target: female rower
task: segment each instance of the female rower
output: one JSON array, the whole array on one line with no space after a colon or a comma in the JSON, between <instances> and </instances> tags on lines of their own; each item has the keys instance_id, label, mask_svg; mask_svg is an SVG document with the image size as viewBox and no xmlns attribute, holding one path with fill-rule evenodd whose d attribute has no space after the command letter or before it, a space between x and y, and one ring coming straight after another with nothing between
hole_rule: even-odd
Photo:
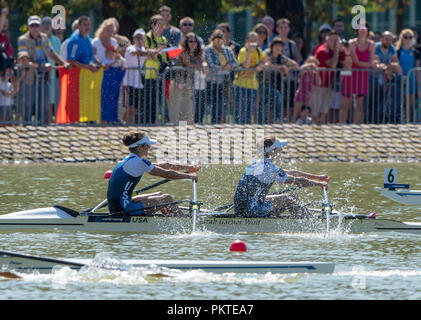
<instances>
[{"instance_id":1,"label":"female rower","mask_svg":"<svg viewBox=\"0 0 421 320\"><path fill-rule=\"evenodd\" d=\"M293 216L301 217L304 216L311 216L310 211L302 204L296 196L289 194L268 195L270 189L275 181L282 183L295 184L301 187L309 187L313 186L326 187L330 177L325 175L316 175L294 170L284 170L271 163L280 160L281 149L287 145L287 141L281 141L276 139L274 135L264 138L264 159L256 161L247 168L245 173L239 182L234 198L234 206L235 214L248 217L259 216L258 217L276 215L288 209Z\"/></svg>"},{"instance_id":2,"label":"female rower","mask_svg":"<svg viewBox=\"0 0 421 320\"><path fill-rule=\"evenodd\" d=\"M144 172L157 176L173 180L182 179L189 179L197 181L197 177L194 172L199 170L200 166L178 165L164 163L152 164L147 158L149 149L151 145L157 143L141 133L129 132L123 136L123 144L129 148L130 154L120 162L117 165L113 170L108 187L107 196L110 213L117 213L134 215L151 214L159 210L168 215L181 215L182 211L178 206L174 204L162 207L162 204L169 203L174 201L170 195L159 192L131 197L134 189L141 179ZM186 170L190 173L184 173L178 172L175 170ZM158 208L153 208L153 206L158 206Z\"/></svg>"}]
</instances>

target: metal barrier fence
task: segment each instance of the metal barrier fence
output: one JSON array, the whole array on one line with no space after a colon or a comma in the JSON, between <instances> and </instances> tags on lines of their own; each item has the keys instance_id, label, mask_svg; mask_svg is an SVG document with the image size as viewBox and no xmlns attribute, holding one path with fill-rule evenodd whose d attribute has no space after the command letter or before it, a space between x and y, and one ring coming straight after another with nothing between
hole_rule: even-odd
<instances>
[{"instance_id":1,"label":"metal barrier fence","mask_svg":"<svg viewBox=\"0 0 421 320\"><path fill-rule=\"evenodd\" d=\"M122 123L144 125L161 125L167 123L176 124L180 121L203 124L232 123L244 124L299 123L421 123L421 68L412 69L405 75L399 75L394 72L371 69L298 69L283 75L278 69L266 69L260 72L253 69L239 68L231 71L215 70L201 70L181 67L170 67L158 74L152 69L127 68L120 90L119 117ZM54 122L54 117L58 104L58 78L54 69L52 77L47 71L37 71L17 67L9 83L2 77L0 95L0 124L21 124L42 125ZM55 99L51 98L50 87L53 80L55 84Z\"/></svg>"}]
</instances>

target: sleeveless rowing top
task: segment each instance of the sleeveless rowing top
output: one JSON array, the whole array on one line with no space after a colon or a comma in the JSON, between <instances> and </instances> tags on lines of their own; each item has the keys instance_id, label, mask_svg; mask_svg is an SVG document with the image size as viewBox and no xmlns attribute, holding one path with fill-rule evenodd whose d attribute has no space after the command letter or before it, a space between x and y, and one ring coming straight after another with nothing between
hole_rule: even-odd
<instances>
[{"instance_id":1,"label":"sleeveless rowing top","mask_svg":"<svg viewBox=\"0 0 421 320\"><path fill-rule=\"evenodd\" d=\"M149 173L155 167L149 160L141 158L136 155L131 153L114 167L108 186L107 196L110 213L113 213L125 211L132 202L131 197L134 189L141 179L144 172Z\"/></svg>"},{"instance_id":2,"label":"sleeveless rowing top","mask_svg":"<svg viewBox=\"0 0 421 320\"><path fill-rule=\"evenodd\" d=\"M251 164L246 170L237 187L234 199L234 209L236 215L249 216L257 214L249 211L251 208L262 205L265 201L267 195L274 182L284 183L288 177L286 172L272 163L268 158L263 160L259 160Z\"/></svg>"}]
</instances>

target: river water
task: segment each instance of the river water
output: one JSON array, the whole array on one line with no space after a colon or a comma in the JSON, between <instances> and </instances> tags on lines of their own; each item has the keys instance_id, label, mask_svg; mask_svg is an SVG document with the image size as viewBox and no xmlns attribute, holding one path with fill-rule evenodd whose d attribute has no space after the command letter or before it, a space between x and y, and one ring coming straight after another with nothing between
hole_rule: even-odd
<instances>
[{"instance_id":1,"label":"river water","mask_svg":"<svg viewBox=\"0 0 421 320\"><path fill-rule=\"evenodd\" d=\"M200 299L238 300L249 299L263 300L292 299L421 299L421 236L394 233L350 234L332 231L329 235L323 233L245 234L227 234L203 233L166 235L125 233L97 233L52 231L51 232L0 232L0 250L11 251L35 255L66 258L163 259L307 261L335 262L335 274L324 275L312 274L279 275L273 274L216 274L197 271L169 271L169 278L153 278L147 274L157 270L139 269L124 271L113 271L88 268L76 271L63 268L46 275L34 273L23 275L23 279L0 281L0 299L142 299L146 300L167 299L195 300ZM105 198L107 183L103 178L104 172L113 167L113 163L77 164L0 164L0 214L58 204L77 210L93 207ZM421 222L421 208L407 207L391 201L374 191L374 186L383 186L383 168L398 168L399 182L411 184L411 189L421 189L421 172L419 163L289 163L284 167L332 176L328 191L329 199L337 208L364 214L374 211L379 215L392 219ZM199 173L198 195L208 208L231 202L236 185L245 166L204 166ZM191 198L192 188L190 181L169 182L155 189L170 193L177 199ZM322 192L318 187L297 192L304 199L310 201L322 201ZM229 253L229 244L236 239L244 240L248 249L244 254ZM142 180L142 187L159 180L146 174ZM283 188L275 185L274 190Z\"/></svg>"}]
</instances>

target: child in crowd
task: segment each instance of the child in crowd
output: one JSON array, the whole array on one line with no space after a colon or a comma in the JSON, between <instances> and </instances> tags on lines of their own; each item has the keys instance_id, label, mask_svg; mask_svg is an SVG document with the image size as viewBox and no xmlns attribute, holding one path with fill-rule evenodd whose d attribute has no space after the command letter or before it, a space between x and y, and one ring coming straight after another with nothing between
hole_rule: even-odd
<instances>
[{"instance_id":1,"label":"child in crowd","mask_svg":"<svg viewBox=\"0 0 421 320\"><path fill-rule=\"evenodd\" d=\"M139 118L141 109L143 104L144 90L144 70L143 70L145 62L148 56L145 48L146 34L143 29L139 28L133 33L133 42L135 43L127 48L125 54L126 68L127 68L125 76L123 80L123 85L128 96L128 100L123 117L123 120L128 123L133 124L137 118L135 116L137 112ZM139 123L141 119L137 119Z\"/></svg>"},{"instance_id":2,"label":"child in crowd","mask_svg":"<svg viewBox=\"0 0 421 320\"><path fill-rule=\"evenodd\" d=\"M309 107L310 106L302 105L300 115L296 122L296 124L303 125L303 124L307 124L308 125L312 123L311 112L311 108Z\"/></svg>"},{"instance_id":3,"label":"child in crowd","mask_svg":"<svg viewBox=\"0 0 421 320\"><path fill-rule=\"evenodd\" d=\"M19 81L24 77L22 76L18 79L14 77L12 68L7 68L5 72L0 71L0 121L8 121L12 120L12 107L14 104L14 99L19 89Z\"/></svg>"},{"instance_id":4,"label":"child in crowd","mask_svg":"<svg viewBox=\"0 0 421 320\"><path fill-rule=\"evenodd\" d=\"M123 71L125 67L125 60L118 52L118 47L116 46L108 45L106 49L106 56L104 60L104 64L107 66L103 69L107 70L110 67L120 67Z\"/></svg>"},{"instance_id":5,"label":"child in crowd","mask_svg":"<svg viewBox=\"0 0 421 320\"><path fill-rule=\"evenodd\" d=\"M299 84L295 96L295 104L293 118L293 122L297 121L302 106L308 106L313 105L313 101L317 101L316 97L312 97L316 94L312 91L313 84L321 85L320 73L316 70L319 64L318 58L311 56L306 59L304 63L301 67L298 77Z\"/></svg>"}]
</instances>

